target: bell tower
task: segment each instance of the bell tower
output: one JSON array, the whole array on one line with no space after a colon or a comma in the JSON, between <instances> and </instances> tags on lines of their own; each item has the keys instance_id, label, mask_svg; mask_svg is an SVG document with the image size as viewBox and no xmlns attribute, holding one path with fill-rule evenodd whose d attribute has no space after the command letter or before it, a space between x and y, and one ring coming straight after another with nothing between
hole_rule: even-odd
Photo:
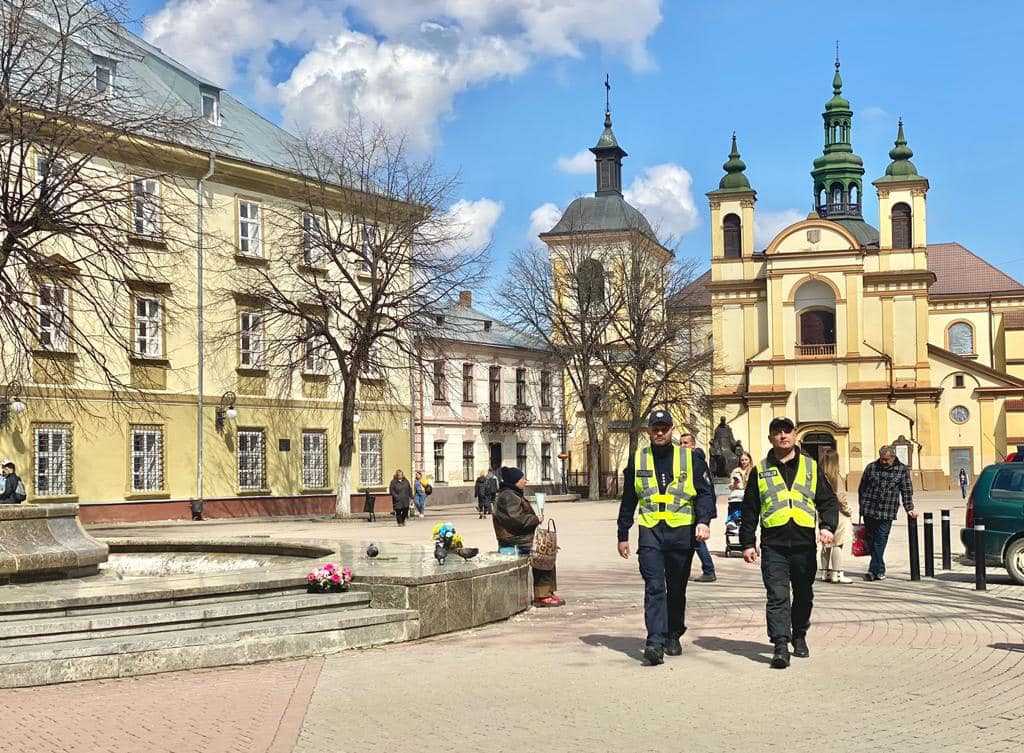
<instances>
[{"instance_id":1,"label":"bell tower","mask_svg":"<svg viewBox=\"0 0 1024 753\"><path fill-rule=\"evenodd\" d=\"M863 160L852 151L852 125L853 113L849 101L842 96L842 81L837 43L833 89L833 96L826 104L822 115L824 123L824 147L822 156L815 159L811 173L814 193L813 205L819 217L833 219L862 219Z\"/></svg>"},{"instance_id":2,"label":"bell tower","mask_svg":"<svg viewBox=\"0 0 1024 753\"><path fill-rule=\"evenodd\" d=\"M872 183L877 189L879 200L880 237L879 246L883 249L924 249L927 245L926 200L929 183L927 178L919 175L911 159L914 153L907 144L902 120L900 120L894 146L889 153L891 161L883 175Z\"/></svg>"},{"instance_id":3,"label":"bell tower","mask_svg":"<svg viewBox=\"0 0 1024 753\"><path fill-rule=\"evenodd\" d=\"M719 189L707 193L710 207L712 231L712 261L731 259L749 258L754 253L754 209L756 201L756 193L752 188L745 173L746 166L740 156L735 131L732 136L730 156L723 165L726 175L720 180Z\"/></svg>"},{"instance_id":4,"label":"bell tower","mask_svg":"<svg viewBox=\"0 0 1024 753\"><path fill-rule=\"evenodd\" d=\"M619 145L612 129L612 123L610 109L610 83L607 74L604 85L606 90L606 105L604 123L604 129L596 145L589 150L595 155L596 171L596 196L616 195L622 197L622 159L628 155Z\"/></svg>"}]
</instances>

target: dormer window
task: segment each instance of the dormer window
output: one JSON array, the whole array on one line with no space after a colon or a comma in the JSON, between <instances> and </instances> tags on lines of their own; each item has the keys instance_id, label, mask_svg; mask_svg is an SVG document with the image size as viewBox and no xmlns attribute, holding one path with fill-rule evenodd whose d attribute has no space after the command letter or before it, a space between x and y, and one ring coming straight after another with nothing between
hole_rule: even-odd
<instances>
[{"instance_id":1,"label":"dormer window","mask_svg":"<svg viewBox=\"0 0 1024 753\"><path fill-rule=\"evenodd\" d=\"M213 93L202 93L202 116L208 122L213 125L219 125L219 98L217 94Z\"/></svg>"},{"instance_id":2,"label":"dormer window","mask_svg":"<svg viewBox=\"0 0 1024 753\"><path fill-rule=\"evenodd\" d=\"M98 94L105 95L111 94L113 89L113 69L110 65L104 64L97 64L95 68L95 87Z\"/></svg>"}]
</instances>

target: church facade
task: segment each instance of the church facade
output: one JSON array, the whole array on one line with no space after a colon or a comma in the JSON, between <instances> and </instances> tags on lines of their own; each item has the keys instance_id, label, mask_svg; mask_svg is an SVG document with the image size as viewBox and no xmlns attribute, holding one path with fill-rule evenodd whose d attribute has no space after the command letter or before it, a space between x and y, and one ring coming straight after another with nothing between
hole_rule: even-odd
<instances>
[{"instance_id":1,"label":"church facade","mask_svg":"<svg viewBox=\"0 0 1024 753\"><path fill-rule=\"evenodd\" d=\"M695 283L691 299L707 306L715 352L712 380L712 422L717 426L723 416L734 435L757 458L768 452L767 427L772 417L786 414L796 422L801 445L813 454L834 446L852 488L880 445L896 443L898 455L912 466L919 488L948 488L961 467L973 478L984 465L998 460L1024 440L1024 286L957 243L928 243L927 200L929 181L917 171L901 122L885 174L872 182L878 201L879 226L875 228L863 219L865 169L852 143L853 108L843 96L840 66L837 60L831 97L823 112L824 150L812 166L813 208L807 218L782 229L763 250L753 246L757 194L748 180L735 140L719 187L708 193L711 219L711 271Z\"/></svg>"}]
</instances>

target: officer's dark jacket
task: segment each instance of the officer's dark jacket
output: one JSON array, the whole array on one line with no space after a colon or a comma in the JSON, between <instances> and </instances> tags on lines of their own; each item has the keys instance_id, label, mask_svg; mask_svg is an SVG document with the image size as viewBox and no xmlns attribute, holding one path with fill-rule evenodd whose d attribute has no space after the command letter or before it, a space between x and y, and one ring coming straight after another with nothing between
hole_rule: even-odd
<instances>
[{"instance_id":1,"label":"officer's dark jacket","mask_svg":"<svg viewBox=\"0 0 1024 753\"><path fill-rule=\"evenodd\" d=\"M693 453L693 479L697 497L694 502L694 515L696 523L707 525L716 515L715 495L708 476L707 465L702 452L696 449ZM624 472L624 485L618 518L618 538L620 542L628 540L630 529L633 525L636 507L638 502L635 489L634 461L632 456ZM662 446L652 445L655 473L660 493L664 493L672 477L674 444ZM681 526L675 529L681 541L693 541L693 526ZM657 525L668 527L662 522Z\"/></svg>"},{"instance_id":2,"label":"officer's dark jacket","mask_svg":"<svg viewBox=\"0 0 1024 753\"><path fill-rule=\"evenodd\" d=\"M741 508L740 543L746 548L755 546L755 531L760 519L761 503L758 487L757 468L750 473ZM762 545L775 546L816 546L816 529L799 526L792 520L782 526L763 528L761 533ZM814 501L821 529L834 532L838 523L838 502L835 494L819 466ZM798 469L800 450L786 463L779 462L772 451L764 461L767 466L778 468L787 487L791 488Z\"/></svg>"}]
</instances>

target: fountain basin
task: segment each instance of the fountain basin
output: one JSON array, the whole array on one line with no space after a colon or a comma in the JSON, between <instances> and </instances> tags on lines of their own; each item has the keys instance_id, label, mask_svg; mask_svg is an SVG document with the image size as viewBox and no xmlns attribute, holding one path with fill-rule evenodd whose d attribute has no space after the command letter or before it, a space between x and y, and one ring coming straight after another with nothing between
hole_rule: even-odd
<instances>
[{"instance_id":1,"label":"fountain basin","mask_svg":"<svg viewBox=\"0 0 1024 753\"><path fill-rule=\"evenodd\" d=\"M108 546L88 534L82 527L78 518L79 505L75 504L22 504L18 505L0 505L0 583L59 579L92 575L98 571L98 566L108 559Z\"/></svg>"}]
</instances>

